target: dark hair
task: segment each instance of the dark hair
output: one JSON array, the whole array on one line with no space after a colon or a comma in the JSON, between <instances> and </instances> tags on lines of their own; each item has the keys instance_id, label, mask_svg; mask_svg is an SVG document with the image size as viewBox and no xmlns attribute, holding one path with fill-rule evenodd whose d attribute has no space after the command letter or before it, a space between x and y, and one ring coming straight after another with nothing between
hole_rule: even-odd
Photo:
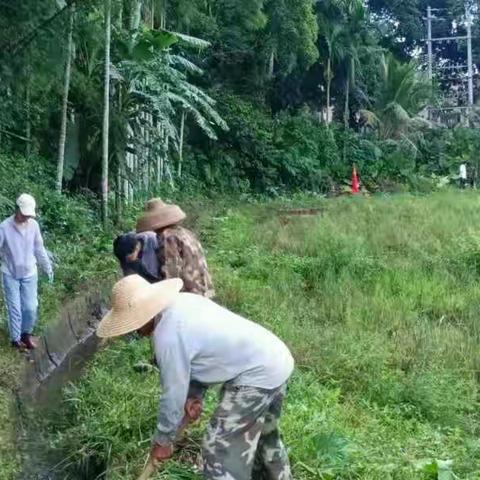
<instances>
[{"instance_id":1,"label":"dark hair","mask_svg":"<svg viewBox=\"0 0 480 480\"><path fill-rule=\"evenodd\" d=\"M143 239L139 238L138 239L134 233L129 233L118 236L113 243L113 251L120 263L124 276L135 274L142 276L146 280L151 283L157 282L159 279L149 273L140 260L130 261L127 260L127 256L133 252L139 242L143 247L144 243Z\"/></svg>"},{"instance_id":2,"label":"dark hair","mask_svg":"<svg viewBox=\"0 0 480 480\"><path fill-rule=\"evenodd\" d=\"M113 245L113 251L115 255L122 265L123 266L126 261L126 257L131 254L135 250L136 246L139 241L134 233L129 233L120 235L114 240Z\"/></svg>"}]
</instances>

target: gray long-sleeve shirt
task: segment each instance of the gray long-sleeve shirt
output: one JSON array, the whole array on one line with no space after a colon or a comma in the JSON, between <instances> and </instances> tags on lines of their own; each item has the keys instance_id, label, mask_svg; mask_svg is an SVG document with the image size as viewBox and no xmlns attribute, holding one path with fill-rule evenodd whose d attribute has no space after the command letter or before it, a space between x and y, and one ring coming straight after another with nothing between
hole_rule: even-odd
<instances>
[{"instance_id":1,"label":"gray long-sleeve shirt","mask_svg":"<svg viewBox=\"0 0 480 480\"><path fill-rule=\"evenodd\" d=\"M188 293L180 293L172 305L164 311L155 329L153 339L156 357L160 369L162 390L159 415L155 438L156 443L164 444L172 442L184 416L184 408L191 380L206 385L220 384L229 382L237 386L249 386L267 389L274 389L285 383L293 371L294 361L290 352L284 343L271 332L259 325L233 313L204 297Z\"/></svg>"},{"instance_id":2,"label":"gray long-sleeve shirt","mask_svg":"<svg viewBox=\"0 0 480 480\"><path fill-rule=\"evenodd\" d=\"M52 273L52 266L44 245L39 225L34 219L30 219L22 225L18 225L15 221L13 215L0 224L0 254L2 262L2 272L7 274L18 280L24 278L31 277L37 273L37 262L45 273L48 275Z\"/></svg>"}]
</instances>

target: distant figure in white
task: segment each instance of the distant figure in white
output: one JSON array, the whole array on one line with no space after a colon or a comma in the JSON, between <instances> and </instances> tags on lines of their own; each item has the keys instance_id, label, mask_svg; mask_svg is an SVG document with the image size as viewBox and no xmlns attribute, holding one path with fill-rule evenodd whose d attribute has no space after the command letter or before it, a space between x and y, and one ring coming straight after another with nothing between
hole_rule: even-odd
<instances>
[{"instance_id":1,"label":"distant figure in white","mask_svg":"<svg viewBox=\"0 0 480 480\"><path fill-rule=\"evenodd\" d=\"M461 163L459 173L460 183L460 187L461 189L465 189L467 184L467 170L466 165L465 163Z\"/></svg>"}]
</instances>

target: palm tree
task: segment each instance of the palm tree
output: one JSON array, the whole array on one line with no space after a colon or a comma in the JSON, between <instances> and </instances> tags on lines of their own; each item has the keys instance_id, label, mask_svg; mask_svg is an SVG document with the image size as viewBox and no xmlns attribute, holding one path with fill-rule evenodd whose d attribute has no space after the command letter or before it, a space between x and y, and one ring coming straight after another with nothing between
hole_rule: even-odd
<instances>
[{"instance_id":1,"label":"palm tree","mask_svg":"<svg viewBox=\"0 0 480 480\"><path fill-rule=\"evenodd\" d=\"M73 1L69 7L70 12L66 59L65 70L64 85L62 103L61 127L60 129L57 168L57 177L56 188L57 192L61 193L63 180L66 137L67 124L68 102L71 73L71 67L73 51L73 37L74 17L75 5Z\"/></svg>"},{"instance_id":2,"label":"palm tree","mask_svg":"<svg viewBox=\"0 0 480 480\"><path fill-rule=\"evenodd\" d=\"M376 101L371 110L365 110L361 112L365 123L376 130L380 139L410 140L429 123L419 115L426 108L432 99L433 92L431 84L426 75L418 69L416 64L412 61L405 63L396 60L392 54L381 56L380 69L380 90L376 97Z\"/></svg>"},{"instance_id":3,"label":"palm tree","mask_svg":"<svg viewBox=\"0 0 480 480\"><path fill-rule=\"evenodd\" d=\"M324 75L326 83L326 97L327 119L327 125L329 122L329 117L331 109L331 87L334 76L334 65L336 61L344 56L344 46L340 40L343 35L343 28L341 24L327 18L323 18L320 20L321 28L325 42L327 46L327 61Z\"/></svg>"},{"instance_id":4,"label":"palm tree","mask_svg":"<svg viewBox=\"0 0 480 480\"><path fill-rule=\"evenodd\" d=\"M108 219L108 179L109 167L108 163L109 159L109 130L110 74L110 53L111 31L111 0L105 0L105 42L104 87L104 106L103 117L102 140L102 177L101 182L102 204L102 218L105 225Z\"/></svg>"},{"instance_id":5,"label":"palm tree","mask_svg":"<svg viewBox=\"0 0 480 480\"><path fill-rule=\"evenodd\" d=\"M340 3L345 22L342 31L341 40L344 45L341 51L343 58L338 59L344 64L345 72L345 95L344 122L345 128L348 128L350 115L350 96L352 89L356 83L356 72L360 64L361 50L367 48L363 40L366 32L366 13L364 4L362 0L341 0Z\"/></svg>"}]
</instances>

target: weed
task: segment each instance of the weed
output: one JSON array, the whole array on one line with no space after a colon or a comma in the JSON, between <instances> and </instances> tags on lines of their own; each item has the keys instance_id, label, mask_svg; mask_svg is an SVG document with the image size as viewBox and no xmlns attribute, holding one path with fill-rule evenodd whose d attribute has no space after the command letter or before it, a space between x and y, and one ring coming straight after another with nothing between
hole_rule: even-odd
<instances>
[{"instance_id":1,"label":"weed","mask_svg":"<svg viewBox=\"0 0 480 480\"><path fill-rule=\"evenodd\" d=\"M290 386L282 424L296 479L421 480L434 477L471 480L479 477L478 357L480 344L478 322L480 291L478 286L476 234L472 226L480 223L479 201L475 195L449 192L426 197L404 196L326 201L312 198L232 207L218 203L212 207L204 206L195 221L204 235L218 293L218 301L272 329L289 344L296 357L297 369ZM63 423L55 425L56 448L63 449L78 462L76 451L104 459L110 478L132 478L142 467L155 420L158 396L158 380L155 373L139 374L132 366L149 355L148 343L119 341L99 355L83 380L65 392L66 410ZM275 213L278 209L305 205L322 207L322 215L281 222ZM166 466L157 478L199 478L181 457ZM201 425L191 434L190 450L198 451ZM209 408L216 402L212 393Z\"/></svg>"}]
</instances>

